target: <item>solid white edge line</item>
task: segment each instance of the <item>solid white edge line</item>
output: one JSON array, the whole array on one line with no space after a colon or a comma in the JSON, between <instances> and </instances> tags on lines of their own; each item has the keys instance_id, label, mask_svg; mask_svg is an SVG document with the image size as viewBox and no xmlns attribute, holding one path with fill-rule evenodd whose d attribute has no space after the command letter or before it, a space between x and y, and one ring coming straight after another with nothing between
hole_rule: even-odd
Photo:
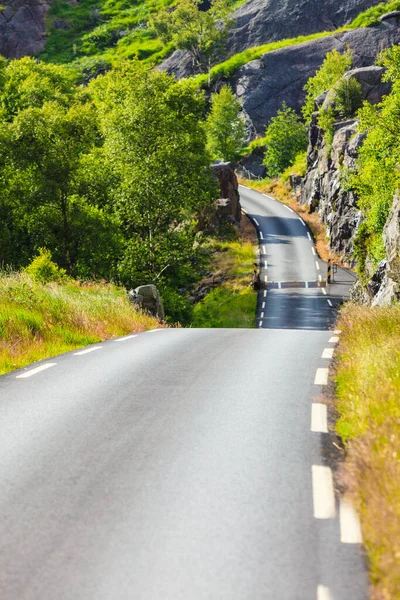
<instances>
[{"instance_id":1,"label":"solid white edge line","mask_svg":"<svg viewBox=\"0 0 400 600\"><path fill-rule=\"evenodd\" d=\"M21 378L27 378L36 374L49 368L57 365L57 363L47 363L45 364L37 367L16 376L16 378L20 379Z\"/></svg>"},{"instance_id":2,"label":"solid white edge line","mask_svg":"<svg viewBox=\"0 0 400 600\"><path fill-rule=\"evenodd\" d=\"M314 382L315 385L326 385L328 384L328 380L329 370L328 368L317 368L317 369Z\"/></svg>"},{"instance_id":3,"label":"solid white edge line","mask_svg":"<svg viewBox=\"0 0 400 600\"><path fill-rule=\"evenodd\" d=\"M334 348L325 348L323 351L321 358L326 359L331 359L333 358Z\"/></svg>"},{"instance_id":4,"label":"solid white edge line","mask_svg":"<svg viewBox=\"0 0 400 600\"><path fill-rule=\"evenodd\" d=\"M325 288L321 288L323 294L326 295L327 295L326 289Z\"/></svg>"},{"instance_id":5,"label":"solid white edge line","mask_svg":"<svg viewBox=\"0 0 400 600\"><path fill-rule=\"evenodd\" d=\"M259 226L259 222L254 218L254 221L257 226Z\"/></svg>"},{"instance_id":6,"label":"solid white edge line","mask_svg":"<svg viewBox=\"0 0 400 600\"><path fill-rule=\"evenodd\" d=\"M123 337L112 340L115 342L121 342L132 339L138 336L136 335L138 334L134 334Z\"/></svg>"},{"instance_id":7,"label":"solid white edge line","mask_svg":"<svg viewBox=\"0 0 400 600\"><path fill-rule=\"evenodd\" d=\"M102 348L102 346L98 346L90 348L77 352L76 352L72 355L77 356L84 355L98 350Z\"/></svg>"},{"instance_id":8,"label":"solid white edge line","mask_svg":"<svg viewBox=\"0 0 400 600\"><path fill-rule=\"evenodd\" d=\"M326 405L319 403L312 403L311 420L311 432L326 433L328 432L327 419L327 409Z\"/></svg>"},{"instance_id":9,"label":"solid white edge line","mask_svg":"<svg viewBox=\"0 0 400 600\"><path fill-rule=\"evenodd\" d=\"M283 206L288 210L291 212L294 212L290 207L284 204Z\"/></svg>"},{"instance_id":10,"label":"solid white edge line","mask_svg":"<svg viewBox=\"0 0 400 600\"><path fill-rule=\"evenodd\" d=\"M335 499L334 492L332 471L329 467L318 465L312 465L312 479L313 499L314 517L317 519L327 519L334 518L336 515Z\"/></svg>"},{"instance_id":11,"label":"solid white edge line","mask_svg":"<svg viewBox=\"0 0 400 600\"><path fill-rule=\"evenodd\" d=\"M327 299L327 301L330 307L334 306L333 305L330 299Z\"/></svg>"},{"instance_id":12,"label":"solid white edge line","mask_svg":"<svg viewBox=\"0 0 400 600\"><path fill-rule=\"evenodd\" d=\"M328 587L322 585L318 585L317 590L317 600L333 600L333 598Z\"/></svg>"},{"instance_id":13,"label":"solid white edge line","mask_svg":"<svg viewBox=\"0 0 400 600\"><path fill-rule=\"evenodd\" d=\"M340 498L340 538L342 543L349 544L362 544L362 534L360 522L357 514L352 505L344 498Z\"/></svg>"},{"instance_id":14,"label":"solid white edge line","mask_svg":"<svg viewBox=\"0 0 400 600\"><path fill-rule=\"evenodd\" d=\"M332 336L328 341L330 342L328 343L337 343L339 340L340 339L336 336Z\"/></svg>"}]
</instances>

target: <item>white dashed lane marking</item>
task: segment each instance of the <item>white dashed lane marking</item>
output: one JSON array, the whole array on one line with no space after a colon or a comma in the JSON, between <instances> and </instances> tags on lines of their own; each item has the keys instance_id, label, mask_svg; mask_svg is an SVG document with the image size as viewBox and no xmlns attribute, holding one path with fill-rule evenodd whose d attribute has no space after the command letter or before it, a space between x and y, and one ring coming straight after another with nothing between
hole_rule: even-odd
<instances>
[{"instance_id":1,"label":"white dashed lane marking","mask_svg":"<svg viewBox=\"0 0 400 600\"><path fill-rule=\"evenodd\" d=\"M267 296L267 290L264 290L264 291L263 295L265 299Z\"/></svg>"},{"instance_id":2,"label":"white dashed lane marking","mask_svg":"<svg viewBox=\"0 0 400 600\"><path fill-rule=\"evenodd\" d=\"M315 256L316 254L314 247L311 247L312 254Z\"/></svg>"},{"instance_id":3,"label":"white dashed lane marking","mask_svg":"<svg viewBox=\"0 0 400 600\"><path fill-rule=\"evenodd\" d=\"M254 218L254 221L257 226L259 226L259 222Z\"/></svg>"},{"instance_id":4,"label":"white dashed lane marking","mask_svg":"<svg viewBox=\"0 0 400 600\"><path fill-rule=\"evenodd\" d=\"M262 303L262 309L266 308L265 307L265 303L266 305L265 301L263 302Z\"/></svg>"},{"instance_id":5,"label":"white dashed lane marking","mask_svg":"<svg viewBox=\"0 0 400 600\"><path fill-rule=\"evenodd\" d=\"M328 381L328 377L329 369L327 368L318 368L316 372L314 383L316 385L327 385Z\"/></svg>"},{"instance_id":6,"label":"white dashed lane marking","mask_svg":"<svg viewBox=\"0 0 400 600\"><path fill-rule=\"evenodd\" d=\"M262 322L260 319L259 323L259 327L262 327Z\"/></svg>"},{"instance_id":7,"label":"white dashed lane marking","mask_svg":"<svg viewBox=\"0 0 400 600\"><path fill-rule=\"evenodd\" d=\"M266 249L264 245L262 247L262 253L265 254L266 254Z\"/></svg>"},{"instance_id":8,"label":"white dashed lane marking","mask_svg":"<svg viewBox=\"0 0 400 600\"><path fill-rule=\"evenodd\" d=\"M316 261L315 260L316 269L319 270L320 270L320 267L318 262Z\"/></svg>"},{"instance_id":9,"label":"white dashed lane marking","mask_svg":"<svg viewBox=\"0 0 400 600\"><path fill-rule=\"evenodd\" d=\"M335 499L334 492L332 470L328 467L317 465L312 465L312 481L313 497L314 517L318 519L330 519L336 517Z\"/></svg>"},{"instance_id":10,"label":"white dashed lane marking","mask_svg":"<svg viewBox=\"0 0 400 600\"><path fill-rule=\"evenodd\" d=\"M339 341L339 337L337 336L333 336L329 339L329 343L337 343Z\"/></svg>"},{"instance_id":11,"label":"white dashed lane marking","mask_svg":"<svg viewBox=\"0 0 400 600\"><path fill-rule=\"evenodd\" d=\"M333 600L333 598L328 587L322 585L318 585L317 592L317 600Z\"/></svg>"},{"instance_id":12,"label":"white dashed lane marking","mask_svg":"<svg viewBox=\"0 0 400 600\"><path fill-rule=\"evenodd\" d=\"M299 218L303 226L306 227L306 225L302 218L300 216Z\"/></svg>"},{"instance_id":13,"label":"white dashed lane marking","mask_svg":"<svg viewBox=\"0 0 400 600\"><path fill-rule=\"evenodd\" d=\"M115 342L123 342L134 338L137 337L137 334L132 334L134 335L130 335L113 340Z\"/></svg>"},{"instance_id":14,"label":"white dashed lane marking","mask_svg":"<svg viewBox=\"0 0 400 600\"><path fill-rule=\"evenodd\" d=\"M325 296L327 293L325 288L324 288L320 288L322 289L322 292Z\"/></svg>"},{"instance_id":15,"label":"white dashed lane marking","mask_svg":"<svg viewBox=\"0 0 400 600\"><path fill-rule=\"evenodd\" d=\"M58 363L44 363L46 364L42 365L16 376L16 378L27 378L32 376L38 373L54 366Z\"/></svg>"},{"instance_id":16,"label":"white dashed lane marking","mask_svg":"<svg viewBox=\"0 0 400 600\"><path fill-rule=\"evenodd\" d=\"M358 516L356 512L350 503L346 499L342 498L340 501L340 538L342 543L351 544L362 544L362 535L361 528Z\"/></svg>"},{"instance_id":17,"label":"white dashed lane marking","mask_svg":"<svg viewBox=\"0 0 400 600\"><path fill-rule=\"evenodd\" d=\"M331 359L333 358L334 348L326 348L323 350L322 357L322 358L327 359Z\"/></svg>"},{"instance_id":18,"label":"white dashed lane marking","mask_svg":"<svg viewBox=\"0 0 400 600\"><path fill-rule=\"evenodd\" d=\"M330 299L327 300L327 301L330 307L334 306L333 305Z\"/></svg>"},{"instance_id":19,"label":"white dashed lane marking","mask_svg":"<svg viewBox=\"0 0 400 600\"><path fill-rule=\"evenodd\" d=\"M326 405L319 403L312 403L311 422L311 431L315 432L324 433L328 433L327 420L327 409Z\"/></svg>"},{"instance_id":20,"label":"white dashed lane marking","mask_svg":"<svg viewBox=\"0 0 400 600\"><path fill-rule=\"evenodd\" d=\"M99 346L90 348L74 353L74 356L78 356L87 354L101 349L102 347L103 346Z\"/></svg>"},{"instance_id":21,"label":"white dashed lane marking","mask_svg":"<svg viewBox=\"0 0 400 600\"><path fill-rule=\"evenodd\" d=\"M260 230L259 236L260 234L260 239L265 239L263 238L263 234Z\"/></svg>"}]
</instances>

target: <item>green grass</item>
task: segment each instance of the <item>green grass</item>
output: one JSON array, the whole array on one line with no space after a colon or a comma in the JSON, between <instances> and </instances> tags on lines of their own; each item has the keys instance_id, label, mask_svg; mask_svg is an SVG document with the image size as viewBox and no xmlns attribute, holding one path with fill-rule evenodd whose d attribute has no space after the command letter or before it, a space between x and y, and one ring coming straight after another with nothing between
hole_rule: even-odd
<instances>
[{"instance_id":1,"label":"green grass","mask_svg":"<svg viewBox=\"0 0 400 600\"><path fill-rule=\"evenodd\" d=\"M23 273L10 275L0 274L0 375L39 360L83 346L130 333L158 327L159 321L136 310L129 302L124 291L111 284L99 283L80 284L72 280L62 283L52 283L45 285L32 280L28 275Z\"/></svg>"},{"instance_id":2,"label":"green grass","mask_svg":"<svg viewBox=\"0 0 400 600\"><path fill-rule=\"evenodd\" d=\"M342 332L338 352L335 378L336 382L337 408L339 415L337 430L347 444L347 467L345 482L361 515L363 534L367 550L375 597L387 600L397 600L400 596L400 305L386 308L371 308L349 304L342 310L338 326Z\"/></svg>"},{"instance_id":3,"label":"green grass","mask_svg":"<svg viewBox=\"0 0 400 600\"><path fill-rule=\"evenodd\" d=\"M253 264L255 259L254 248L251 242L237 241L216 244L213 270L226 273L227 279L224 283L207 294L203 300L195 305L192 324L193 327L245 328L255 328L255 320L257 295L250 286Z\"/></svg>"}]
</instances>

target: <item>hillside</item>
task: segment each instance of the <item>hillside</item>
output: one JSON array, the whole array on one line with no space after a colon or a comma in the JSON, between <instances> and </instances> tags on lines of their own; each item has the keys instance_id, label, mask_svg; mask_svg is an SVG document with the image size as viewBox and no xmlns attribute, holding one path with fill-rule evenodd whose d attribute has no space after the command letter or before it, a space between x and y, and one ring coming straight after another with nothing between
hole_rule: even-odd
<instances>
[{"instance_id":1,"label":"hillside","mask_svg":"<svg viewBox=\"0 0 400 600\"><path fill-rule=\"evenodd\" d=\"M158 61L171 51L147 28L148 16L164 7L174 4L174 0L143 0L137 3L126 0L82 0L78 3L64 0L5 0L5 8L0 16L0 54L8 58L17 58L27 55L40 55L45 60L62 63L80 60L86 65L110 63L120 59L138 57L145 60ZM253 46L269 42L322 31L332 31L352 21L360 12L378 4L377 0L353 0L349 2L329 0L322 5L311 0L249 0L244 3L240 0L232 3L234 25L228 42L227 55L231 55Z\"/></svg>"}]
</instances>

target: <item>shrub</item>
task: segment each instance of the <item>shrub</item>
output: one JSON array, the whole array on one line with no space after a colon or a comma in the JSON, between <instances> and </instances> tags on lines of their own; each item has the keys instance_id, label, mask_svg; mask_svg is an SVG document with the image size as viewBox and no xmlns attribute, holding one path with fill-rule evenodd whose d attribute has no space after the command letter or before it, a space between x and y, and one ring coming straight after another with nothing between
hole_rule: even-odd
<instances>
[{"instance_id":1,"label":"shrub","mask_svg":"<svg viewBox=\"0 0 400 600\"><path fill-rule=\"evenodd\" d=\"M304 88L307 93L305 103L302 110L306 123L311 123L311 117L314 111L314 102L317 97L324 92L331 89L343 76L346 71L351 67L352 61L352 52L349 47L342 55L335 49L330 52L328 52L322 65L315 75L309 79Z\"/></svg>"},{"instance_id":2,"label":"shrub","mask_svg":"<svg viewBox=\"0 0 400 600\"><path fill-rule=\"evenodd\" d=\"M42 283L58 282L66 278L66 271L58 266L55 262L52 261L52 255L50 251L45 248L39 248L39 255L33 259L31 263L25 268L25 272L30 275L33 279Z\"/></svg>"},{"instance_id":3,"label":"shrub","mask_svg":"<svg viewBox=\"0 0 400 600\"><path fill-rule=\"evenodd\" d=\"M347 78L343 78L335 85L335 109L338 115L343 118L346 118L354 116L357 110L362 107L363 97L363 92L360 83L353 77Z\"/></svg>"}]
</instances>

